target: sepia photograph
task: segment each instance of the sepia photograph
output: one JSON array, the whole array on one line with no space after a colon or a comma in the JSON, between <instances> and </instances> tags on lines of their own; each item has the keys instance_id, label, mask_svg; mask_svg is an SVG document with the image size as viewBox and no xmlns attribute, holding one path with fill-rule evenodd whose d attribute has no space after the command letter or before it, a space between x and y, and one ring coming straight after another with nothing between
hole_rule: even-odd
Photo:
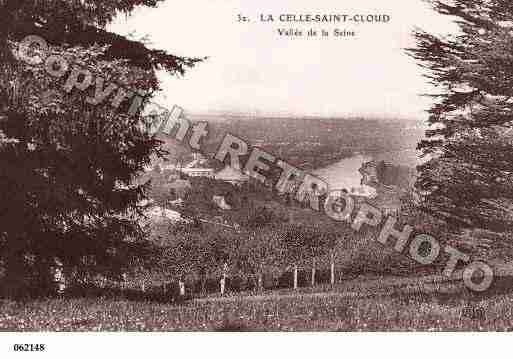
<instances>
[{"instance_id":1,"label":"sepia photograph","mask_svg":"<svg viewBox=\"0 0 513 359\"><path fill-rule=\"evenodd\" d=\"M296 349L315 337L347 340L357 333L365 335L353 343L379 343L376 333L395 333L403 342L419 331L435 339L449 333L510 332L513 328L513 2L505 0L290 0L253 2L244 0L0 0L0 345L10 358L22 352L56 353L66 334L76 343L106 339L106 333L116 335L116 342L134 346L142 339L152 341L152 356L168 352L156 343L180 342L206 348L221 344L213 338L221 332L242 335L237 358L258 340L278 340L283 333L295 332ZM177 356L191 355L177 344ZM210 355L226 357L223 349ZM226 348L237 344L230 338ZM211 336L193 337L200 332Z\"/></svg>"}]
</instances>

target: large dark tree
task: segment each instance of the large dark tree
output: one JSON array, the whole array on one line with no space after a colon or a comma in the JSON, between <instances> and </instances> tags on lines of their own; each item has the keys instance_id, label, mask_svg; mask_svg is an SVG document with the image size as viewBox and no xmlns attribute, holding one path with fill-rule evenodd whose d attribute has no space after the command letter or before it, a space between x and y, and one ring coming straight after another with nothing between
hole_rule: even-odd
<instances>
[{"instance_id":1,"label":"large dark tree","mask_svg":"<svg viewBox=\"0 0 513 359\"><path fill-rule=\"evenodd\" d=\"M140 113L129 114L127 100L118 109L111 106L111 98L98 106L87 103L86 98L94 95L95 85L83 92L74 90L68 94L61 88L69 74L57 80L45 73L43 66L33 66L15 58L17 46L26 35L39 35L48 42L48 53L64 57L71 67L75 64L91 71L96 79L98 75L128 89L141 90L150 94L159 89L156 71L162 69L175 74L181 74L200 60L173 56L163 51L149 49L142 43L108 32L105 27L119 13L129 13L138 6L155 7L160 0L0 0L0 199L0 256L5 272L3 288L9 288L9 294L16 294L22 285L29 283L39 287L50 286L51 266L60 261L69 272L99 273L115 276L140 257L146 245L146 236L138 221L142 212L138 204L146 195L146 186L133 181L153 156L162 154L159 141L140 126Z\"/></svg>"},{"instance_id":2,"label":"large dark tree","mask_svg":"<svg viewBox=\"0 0 513 359\"><path fill-rule=\"evenodd\" d=\"M511 130L513 118L513 2L506 0L465 0L443 1L430 0L429 2L437 12L454 20L460 29L457 33L442 37L433 35L420 30L416 31L417 47L407 50L426 70L426 76L438 90L432 95L434 103L429 112L429 123L432 127L427 133L427 139L418 146L430 160L419 168L420 176L416 185L423 198L423 208L452 225L454 229L465 227L481 227L500 231L512 226L511 206L513 195L513 139Z\"/></svg>"}]
</instances>

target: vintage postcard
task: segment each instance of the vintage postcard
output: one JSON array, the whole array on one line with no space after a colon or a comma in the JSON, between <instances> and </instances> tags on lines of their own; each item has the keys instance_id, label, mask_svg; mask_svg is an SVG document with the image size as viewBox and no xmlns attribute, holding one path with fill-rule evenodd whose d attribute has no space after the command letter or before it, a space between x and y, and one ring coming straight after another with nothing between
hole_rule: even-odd
<instances>
[{"instance_id":1,"label":"vintage postcard","mask_svg":"<svg viewBox=\"0 0 513 359\"><path fill-rule=\"evenodd\" d=\"M19 340L6 343L6 353L52 351L49 342L22 337L25 332L119 333L134 332L500 332L513 329L513 19L513 3L505 0L348 0L344 1L146 0L105 1L95 0L0 0L0 331L20 334Z\"/></svg>"}]
</instances>

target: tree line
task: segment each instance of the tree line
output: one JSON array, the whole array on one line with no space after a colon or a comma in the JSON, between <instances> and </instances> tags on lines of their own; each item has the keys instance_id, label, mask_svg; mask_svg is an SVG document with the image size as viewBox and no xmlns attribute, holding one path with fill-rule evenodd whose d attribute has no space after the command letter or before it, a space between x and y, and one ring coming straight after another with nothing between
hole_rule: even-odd
<instances>
[{"instance_id":1,"label":"tree line","mask_svg":"<svg viewBox=\"0 0 513 359\"><path fill-rule=\"evenodd\" d=\"M307 266L311 268L310 282L313 287L316 282L317 259L327 256L330 262L330 281L332 285L336 282L335 267L336 253L343 243L355 237L350 227L343 224L334 223L330 226L287 222L266 206L253 208L237 232L205 225L201 223L179 223L169 225L168 231L162 234L169 239L164 246L160 256L159 267L161 271L167 271L176 282L184 282L186 277L199 278L204 293L207 279L213 277L224 279L230 274L252 279L254 289L263 290L264 276L270 274L276 276L288 269L292 269L293 277L291 287L298 288L298 266Z\"/></svg>"}]
</instances>

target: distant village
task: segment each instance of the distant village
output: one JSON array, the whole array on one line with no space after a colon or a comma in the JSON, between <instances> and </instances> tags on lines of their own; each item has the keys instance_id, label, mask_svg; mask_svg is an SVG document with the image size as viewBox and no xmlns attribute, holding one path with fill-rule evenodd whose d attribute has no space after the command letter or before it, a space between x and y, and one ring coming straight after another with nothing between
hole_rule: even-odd
<instances>
[{"instance_id":1,"label":"distant village","mask_svg":"<svg viewBox=\"0 0 513 359\"><path fill-rule=\"evenodd\" d=\"M180 161L170 164L164 162L155 164L146 168L146 174L156 174L165 181L160 184L168 193L172 193L175 199L169 203L173 209L180 208L188 191L192 189L192 180L196 178L204 178L226 183L239 187L251 181L249 176L227 165L217 170L211 160L198 153L194 153L189 161ZM411 171L380 161L370 161L364 163L359 170L362 178L360 187L348 188L347 192L359 202L366 201L378 206L388 215L396 214L400 211L401 205L400 197L403 189L411 185L414 175ZM175 221L184 220L179 212L159 205L150 199L147 214L154 222L164 219ZM228 210L232 209L223 196L219 195L213 195L211 201L221 210Z\"/></svg>"},{"instance_id":2,"label":"distant village","mask_svg":"<svg viewBox=\"0 0 513 359\"><path fill-rule=\"evenodd\" d=\"M194 153L190 162L184 164L180 161L174 164L158 163L145 169L146 173L154 173L159 174L159 177L164 179L164 183L160 183L168 192L173 194L176 199L168 203L173 207L181 207L187 193L192 187L191 179L196 178L205 178L227 183L239 187L248 182L250 177L242 172L238 171L227 165L220 169L216 170L211 164L209 159L198 153ZM154 222L164 218L173 221L185 220L181 216L179 212L161 207L152 200L148 204L150 209L146 213ZM222 210L229 210L232 208L226 202L224 196L213 196L212 201Z\"/></svg>"}]
</instances>

